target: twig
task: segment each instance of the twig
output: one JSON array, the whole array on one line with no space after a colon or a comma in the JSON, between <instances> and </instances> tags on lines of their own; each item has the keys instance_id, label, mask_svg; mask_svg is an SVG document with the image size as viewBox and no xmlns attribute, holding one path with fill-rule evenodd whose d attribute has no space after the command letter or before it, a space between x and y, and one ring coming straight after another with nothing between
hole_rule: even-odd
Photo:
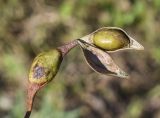
<instances>
[{"instance_id":1,"label":"twig","mask_svg":"<svg viewBox=\"0 0 160 118\"><path fill-rule=\"evenodd\" d=\"M59 49L61 52L63 57L73 48L78 45L78 41L76 40L74 40L61 46L56 49Z\"/></svg>"}]
</instances>

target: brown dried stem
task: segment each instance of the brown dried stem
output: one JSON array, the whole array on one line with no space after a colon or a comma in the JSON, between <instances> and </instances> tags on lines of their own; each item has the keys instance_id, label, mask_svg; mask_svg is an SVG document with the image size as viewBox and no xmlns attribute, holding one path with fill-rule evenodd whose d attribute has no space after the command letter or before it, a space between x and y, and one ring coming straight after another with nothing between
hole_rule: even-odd
<instances>
[{"instance_id":1,"label":"brown dried stem","mask_svg":"<svg viewBox=\"0 0 160 118\"><path fill-rule=\"evenodd\" d=\"M78 45L78 41L76 40L74 40L61 46L56 49L59 49L61 52L63 57L73 48Z\"/></svg>"},{"instance_id":2,"label":"brown dried stem","mask_svg":"<svg viewBox=\"0 0 160 118\"><path fill-rule=\"evenodd\" d=\"M28 85L27 94L27 110L25 115L24 118L29 118L31 114L32 109L35 96L38 90L42 88L42 87L46 85L47 84L42 85L34 84L29 83Z\"/></svg>"}]
</instances>

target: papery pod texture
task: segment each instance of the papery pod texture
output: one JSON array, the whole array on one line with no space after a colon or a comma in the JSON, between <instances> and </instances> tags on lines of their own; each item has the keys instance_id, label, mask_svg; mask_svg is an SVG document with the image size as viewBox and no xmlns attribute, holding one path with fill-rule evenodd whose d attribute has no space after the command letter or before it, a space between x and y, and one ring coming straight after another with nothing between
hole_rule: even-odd
<instances>
[{"instance_id":1,"label":"papery pod texture","mask_svg":"<svg viewBox=\"0 0 160 118\"><path fill-rule=\"evenodd\" d=\"M84 55L85 58L89 66L96 72L107 75L117 76L123 78L127 78L129 77L128 74L127 74L121 69L119 67L113 60L110 55L106 52L102 50L91 45L84 41L79 39L78 42L80 45L83 51Z\"/></svg>"},{"instance_id":2,"label":"papery pod texture","mask_svg":"<svg viewBox=\"0 0 160 118\"><path fill-rule=\"evenodd\" d=\"M79 39L81 39L88 43L105 51L110 52L121 50L128 49L143 50L144 48L143 46L134 39L128 35L125 31L120 28L116 27L103 27L93 32L88 35L87 35L83 37Z\"/></svg>"}]
</instances>

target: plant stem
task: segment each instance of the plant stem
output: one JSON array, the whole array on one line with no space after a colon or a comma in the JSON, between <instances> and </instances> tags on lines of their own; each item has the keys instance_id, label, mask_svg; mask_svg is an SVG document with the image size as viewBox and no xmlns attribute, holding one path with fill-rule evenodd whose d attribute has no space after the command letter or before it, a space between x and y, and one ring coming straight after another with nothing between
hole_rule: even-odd
<instances>
[{"instance_id":1,"label":"plant stem","mask_svg":"<svg viewBox=\"0 0 160 118\"><path fill-rule=\"evenodd\" d=\"M57 49L61 51L63 57L73 48L78 45L78 41L76 40L74 40L61 46L57 48Z\"/></svg>"},{"instance_id":2,"label":"plant stem","mask_svg":"<svg viewBox=\"0 0 160 118\"><path fill-rule=\"evenodd\" d=\"M27 111L24 117L25 118L29 118L31 113L31 111Z\"/></svg>"},{"instance_id":3,"label":"plant stem","mask_svg":"<svg viewBox=\"0 0 160 118\"><path fill-rule=\"evenodd\" d=\"M30 117L33 105L34 98L37 92L40 88L40 86L36 84L30 84L28 85L27 96L27 110L25 115L24 118L29 118Z\"/></svg>"}]
</instances>

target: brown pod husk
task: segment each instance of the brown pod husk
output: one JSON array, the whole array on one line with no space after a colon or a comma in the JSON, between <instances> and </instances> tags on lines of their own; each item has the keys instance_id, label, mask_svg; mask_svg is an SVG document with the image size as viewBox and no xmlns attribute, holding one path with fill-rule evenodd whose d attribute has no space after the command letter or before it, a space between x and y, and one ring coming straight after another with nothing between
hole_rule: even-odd
<instances>
[{"instance_id":1,"label":"brown pod husk","mask_svg":"<svg viewBox=\"0 0 160 118\"><path fill-rule=\"evenodd\" d=\"M82 49L86 60L89 66L95 71L99 73L108 75L117 76L121 78L127 78L129 77L124 71L119 68L117 64L115 64L115 63L108 53L91 45L86 42L82 40L79 40L79 43Z\"/></svg>"}]
</instances>

